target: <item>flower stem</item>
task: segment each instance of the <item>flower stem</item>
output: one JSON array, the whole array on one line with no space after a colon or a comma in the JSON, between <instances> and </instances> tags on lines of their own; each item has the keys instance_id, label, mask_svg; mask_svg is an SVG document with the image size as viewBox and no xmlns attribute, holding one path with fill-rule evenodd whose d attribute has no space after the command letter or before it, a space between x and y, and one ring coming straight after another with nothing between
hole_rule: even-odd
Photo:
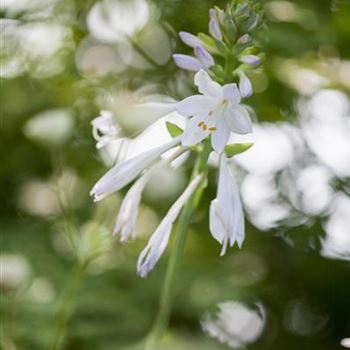
<instances>
[{"instance_id":1,"label":"flower stem","mask_svg":"<svg viewBox=\"0 0 350 350\"><path fill-rule=\"evenodd\" d=\"M177 225L174 245L171 251L166 273L160 300L160 306L152 329L146 341L145 350L156 350L158 344L168 325L171 311L174 287L176 276L184 249L186 241L188 229L194 209L198 205L201 195L206 184L206 177L203 177L203 180L197 190L188 201L181 212ZM191 177L192 179L206 170L207 160L211 149L210 142L207 142L202 152L198 157Z\"/></svg>"},{"instance_id":2,"label":"flower stem","mask_svg":"<svg viewBox=\"0 0 350 350\"><path fill-rule=\"evenodd\" d=\"M74 305L74 301L80 286L85 271L86 265L79 262L78 261L72 270L67 282L62 296L61 303L57 317L55 325L52 339L48 347L48 350L58 350L62 348L63 339L67 328L68 322L72 313Z\"/></svg>"}]
</instances>

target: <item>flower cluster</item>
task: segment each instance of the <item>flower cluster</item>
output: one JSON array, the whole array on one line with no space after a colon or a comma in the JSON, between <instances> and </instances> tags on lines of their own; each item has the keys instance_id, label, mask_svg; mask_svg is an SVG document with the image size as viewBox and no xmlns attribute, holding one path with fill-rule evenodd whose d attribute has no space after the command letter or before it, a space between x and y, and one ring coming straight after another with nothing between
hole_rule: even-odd
<instances>
[{"instance_id":1,"label":"flower cluster","mask_svg":"<svg viewBox=\"0 0 350 350\"><path fill-rule=\"evenodd\" d=\"M171 156L161 161L170 163L186 151L199 152L199 157L206 162L211 151L217 152L219 160L219 170L217 195L210 205L210 233L222 246L221 254L225 253L228 245L233 246L236 241L240 247L244 239L244 216L238 188L230 169L228 158L249 148L252 144L227 144L231 133L243 134L252 133L252 124L247 106L241 100L250 97L253 91L251 82L248 76L250 71L260 63L258 49L254 46L251 34L259 24L260 18L258 10L247 2L230 5L225 11L218 8L210 9L209 35L201 34L195 36L186 32L179 32L181 40L193 49L195 57L181 54L174 54L174 61L181 68L195 72L194 81L199 93L174 103L168 104L163 110L176 112L187 119L184 129L167 122L167 128L173 139L168 142L115 165L97 182L91 191L91 195L97 201L133 182L122 203L117 217L114 234L121 234L121 241L127 241L134 238L136 221L143 190L162 155L172 149ZM195 169L190 182L182 194L171 207L141 253L137 265L138 274L144 278L152 270L167 246L173 225L186 202L192 197L205 181L206 173L203 169ZM94 134L100 148L116 135L117 131L110 122L110 115L105 112L93 122Z\"/></svg>"}]
</instances>

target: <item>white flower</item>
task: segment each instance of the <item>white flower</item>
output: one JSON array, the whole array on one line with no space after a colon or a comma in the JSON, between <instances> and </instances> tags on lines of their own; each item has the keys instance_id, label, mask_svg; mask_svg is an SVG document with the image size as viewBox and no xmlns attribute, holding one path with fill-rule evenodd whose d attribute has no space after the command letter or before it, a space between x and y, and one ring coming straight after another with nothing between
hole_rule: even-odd
<instances>
[{"instance_id":1,"label":"white flower","mask_svg":"<svg viewBox=\"0 0 350 350\"><path fill-rule=\"evenodd\" d=\"M181 136L176 138L165 144L140 154L130 159L121 162L113 167L97 182L89 194L93 196L95 201L99 201L112 193L119 190L134 180L144 169L148 167L162 154L177 145L180 141Z\"/></svg>"},{"instance_id":2,"label":"white flower","mask_svg":"<svg viewBox=\"0 0 350 350\"><path fill-rule=\"evenodd\" d=\"M142 176L134 183L125 196L120 207L115 226L114 231L115 236L121 231L121 236L120 241L125 242L130 239L134 239L135 237L136 219L137 221L138 209L140 204L142 192L149 179L149 173Z\"/></svg>"},{"instance_id":3,"label":"white flower","mask_svg":"<svg viewBox=\"0 0 350 350\"><path fill-rule=\"evenodd\" d=\"M187 125L182 136L182 144L188 146L193 145L201 141L205 138L211 135L213 148L221 154L229 138L231 131L240 134L250 133L252 130L252 126L249 114L245 107L240 105L241 97L237 84L233 83L222 86L210 78L209 74L202 70L195 74L194 82L198 87L201 95L193 95L177 103L176 108L179 113L185 116L192 118Z\"/></svg>"},{"instance_id":4,"label":"white flower","mask_svg":"<svg viewBox=\"0 0 350 350\"><path fill-rule=\"evenodd\" d=\"M112 112L103 110L101 111L101 115L97 117L91 121L92 128L92 132L95 139L97 141L96 146L97 149L100 149L107 145L109 142L114 140L118 137L120 130L115 121Z\"/></svg>"},{"instance_id":5,"label":"white flower","mask_svg":"<svg viewBox=\"0 0 350 350\"><path fill-rule=\"evenodd\" d=\"M151 237L147 245L141 253L138 260L137 269L138 274L144 279L154 267L163 253L168 243L174 221L176 220L182 208L197 188L203 176L198 175L195 179L193 179L182 194L171 207L166 215L162 220L158 227Z\"/></svg>"},{"instance_id":6,"label":"white flower","mask_svg":"<svg viewBox=\"0 0 350 350\"><path fill-rule=\"evenodd\" d=\"M244 215L241 201L237 185L230 171L225 154L223 153L220 157L219 179L218 182L217 197L211 202L210 209L210 230L213 237L222 244L221 255L225 255L228 242L232 248L236 241L240 248L244 239Z\"/></svg>"}]
</instances>

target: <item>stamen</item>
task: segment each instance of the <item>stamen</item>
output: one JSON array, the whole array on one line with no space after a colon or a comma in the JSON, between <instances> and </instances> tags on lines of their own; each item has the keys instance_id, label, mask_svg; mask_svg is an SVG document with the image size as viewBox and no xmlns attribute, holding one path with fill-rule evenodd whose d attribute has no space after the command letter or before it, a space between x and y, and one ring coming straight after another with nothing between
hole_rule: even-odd
<instances>
[{"instance_id":1,"label":"stamen","mask_svg":"<svg viewBox=\"0 0 350 350\"><path fill-rule=\"evenodd\" d=\"M205 123L202 121L198 123L198 127L203 127L201 126Z\"/></svg>"},{"instance_id":2,"label":"stamen","mask_svg":"<svg viewBox=\"0 0 350 350\"><path fill-rule=\"evenodd\" d=\"M205 132L207 130L207 126L204 122L202 128Z\"/></svg>"},{"instance_id":3,"label":"stamen","mask_svg":"<svg viewBox=\"0 0 350 350\"><path fill-rule=\"evenodd\" d=\"M211 131L215 131L218 129L215 127L211 127L207 130Z\"/></svg>"}]
</instances>

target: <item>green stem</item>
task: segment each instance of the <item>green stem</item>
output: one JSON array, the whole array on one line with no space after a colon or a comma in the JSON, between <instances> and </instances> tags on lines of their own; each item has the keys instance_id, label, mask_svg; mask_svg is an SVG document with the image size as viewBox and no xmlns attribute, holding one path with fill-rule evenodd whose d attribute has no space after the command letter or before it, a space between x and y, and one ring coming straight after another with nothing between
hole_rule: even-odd
<instances>
[{"instance_id":1,"label":"green stem","mask_svg":"<svg viewBox=\"0 0 350 350\"><path fill-rule=\"evenodd\" d=\"M73 269L65 286L65 289L62 296L61 303L58 314L54 329L53 336L50 345L48 346L48 350L58 350L62 348L63 339L65 335L68 323L72 313L74 305L74 301L81 284L82 279L85 271L86 265L79 262L77 262Z\"/></svg>"},{"instance_id":2,"label":"green stem","mask_svg":"<svg viewBox=\"0 0 350 350\"><path fill-rule=\"evenodd\" d=\"M174 245L171 251L161 296L159 309L152 329L146 341L145 350L155 350L158 343L166 329L169 321L171 311L173 295L175 280L183 252L186 241L188 229L194 209L198 205L201 195L206 184L203 180L197 190L188 201L184 207L180 215L176 229L176 233ZM210 144L210 139L206 143L204 148L197 160L191 177L192 179L201 173L205 171L209 154L211 149Z\"/></svg>"}]
</instances>

